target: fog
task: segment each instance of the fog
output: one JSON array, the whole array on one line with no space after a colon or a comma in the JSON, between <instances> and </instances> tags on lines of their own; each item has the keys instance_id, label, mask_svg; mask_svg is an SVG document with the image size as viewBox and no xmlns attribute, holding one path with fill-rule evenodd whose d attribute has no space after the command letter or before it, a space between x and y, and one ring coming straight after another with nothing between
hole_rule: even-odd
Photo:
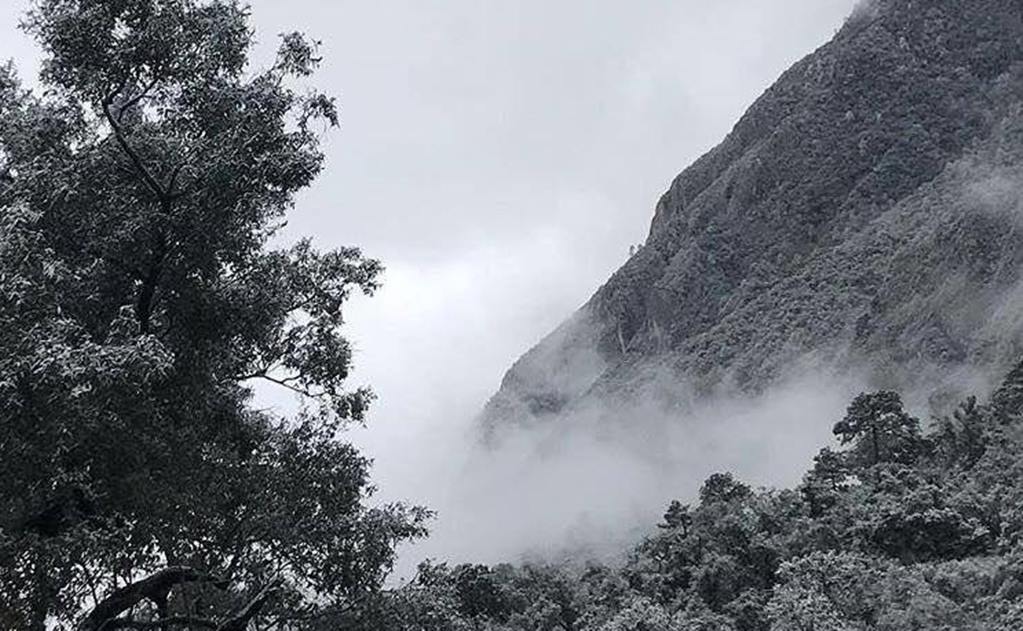
<instances>
[{"instance_id":1,"label":"fog","mask_svg":"<svg viewBox=\"0 0 1023 631\"><path fill-rule=\"evenodd\" d=\"M397 574L407 576L416 561L429 557L458 561L487 562L563 558L615 560L654 527L671 499L691 500L706 477L716 471L729 471L754 485L791 486L799 481L813 454L832 441L831 426L860 387L856 380L806 375L788 380L759 397L718 396L691 406L671 406L653 396L639 396L643 403L626 409L583 409L521 429L509 428L494 445L481 445L476 434L451 425L449 434L420 437L434 448L408 451L406 465L417 480L413 493L439 512L430 539L405 550Z\"/></svg>"}]
</instances>

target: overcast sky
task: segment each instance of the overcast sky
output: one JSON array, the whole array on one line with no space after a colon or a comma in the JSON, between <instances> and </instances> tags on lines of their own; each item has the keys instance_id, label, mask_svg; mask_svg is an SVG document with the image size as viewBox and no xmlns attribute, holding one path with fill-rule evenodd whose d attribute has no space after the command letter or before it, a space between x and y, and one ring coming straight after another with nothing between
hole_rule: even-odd
<instances>
[{"instance_id":1,"label":"overcast sky","mask_svg":"<svg viewBox=\"0 0 1023 631\"><path fill-rule=\"evenodd\" d=\"M350 312L350 334L357 344L358 382L370 383L380 396L368 429L356 438L378 460L377 475L384 494L429 500L417 455L467 425L513 360L580 305L627 256L630 245L644 240L655 201L678 172L721 139L753 100L788 66L830 38L853 7L854 0L646 0L633 2L594 0L253 0L253 19L263 52L282 31L302 30L323 42L324 63L317 84L339 97L343 128L329 137L327 168L314 187L302 195L287 234L313 235L320 246L357 245L386 264L385 288L373 299L356 301ZM26 76L38 67L33 45L15 27L25 0L6 0L0 30L2 56L13 57Z\"/></svg>"}]
</instances>

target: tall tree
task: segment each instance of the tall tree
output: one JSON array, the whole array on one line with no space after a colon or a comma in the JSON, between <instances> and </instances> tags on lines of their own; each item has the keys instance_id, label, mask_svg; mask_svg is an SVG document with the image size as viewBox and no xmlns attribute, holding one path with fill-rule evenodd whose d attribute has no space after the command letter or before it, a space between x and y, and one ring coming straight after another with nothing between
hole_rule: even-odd
<instances>
[{"instance_id":1,"label":"tall tree","mask_svg":"<svg viewBox=\"0 0 1023 631\"><path fill-rule=\"evenodd\" d=\"M902 400L898 393L889 390L858 395L849 406L843 419L834 425L833 431L843 445L852 444L854 457L861 465L871 466L884 462L908 463L915 458L923 447L920 432L919 421L904 410Z\"/></svg>"},{"instance_id":2,"label":"tall tree","mask_svg":"<svg viewBox=\"0 0 1023 631\"><path fill-rule=\"evenodd\" d=\"M298 34L285 34L273 65L258 72L247 67L252 38L247 9L232 0L37 0L24 25L43 48L42 95L22 89L11 66L0 72L0 488L0 628L200 628L241 630L257 619L264 627L293 628L358 604L378 589L393 560L395 543L423 534L424 509L396 504L369 508L369 462L337 436L346 423L362 421L370 392L346 389L352 351L340 331L344 303L352 291L373 292L381 265L352 248L321 253L307 241L276 251L267 245L299 190L310 184L323 166L317 131L339 122L333 99L297 88L318 66L316 45ZM252 407L250 383L262 379L303 395L309 403L298 417L286 420Z\"/></svg>"}]
</instances>

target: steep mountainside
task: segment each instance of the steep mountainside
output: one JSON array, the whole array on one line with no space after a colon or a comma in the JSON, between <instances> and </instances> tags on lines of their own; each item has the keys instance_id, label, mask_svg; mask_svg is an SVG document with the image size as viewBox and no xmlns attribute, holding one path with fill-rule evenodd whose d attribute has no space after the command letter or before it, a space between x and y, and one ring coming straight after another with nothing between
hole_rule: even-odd
<instances>
[{"instance_id":1,"label":"steep mountainside","mask_svg":"<svg viewBox=\"0 0 1023 631\"><path fill-rule=\"evenodd\" d=\"M878 0L859 7L833 40L791 68L749 109L725 140L678 176L658 203L646 243L575 315L514 364L482 416L487 427L517 419L558 414L588 401L623 402L649 387L700 393L724 385L755 392L784 376L790 367L809 358L840 370L867 371L879 385L933 385L962 369L1002 369L1016 358L1023 341L1023 286L1019 285L1023 251L1023 8L1019 0Z\"/></svg>"}]
</instances>

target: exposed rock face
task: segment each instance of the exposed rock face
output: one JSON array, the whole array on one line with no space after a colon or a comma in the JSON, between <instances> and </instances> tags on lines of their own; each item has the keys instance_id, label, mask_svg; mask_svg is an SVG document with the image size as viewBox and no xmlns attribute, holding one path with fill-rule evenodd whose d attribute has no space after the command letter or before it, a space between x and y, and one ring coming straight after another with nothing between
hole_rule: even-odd
<instances>
[{"instance_id":1,"label":"exposed rock face","mask_svg":"<svg viewBox=\"0 0 1023 631\"><path fill-rule=\"evenodd\" d=\"M485 427L520 418L553 415L590 400L621 400L667 374L701 393L724 383L749 391L764 389L807 355L839 370L865 367L881 385L904 385L927 378L935 382L968 365L1001 369L1018 357L1023 329L1023 79L1023 3L1018 0L880 0L860 6L833 40L792 67L746 113L725 140L678 176L657 204L647 243L570 319L515 363L483 413Z\"/></svg>"}]
</instances>

